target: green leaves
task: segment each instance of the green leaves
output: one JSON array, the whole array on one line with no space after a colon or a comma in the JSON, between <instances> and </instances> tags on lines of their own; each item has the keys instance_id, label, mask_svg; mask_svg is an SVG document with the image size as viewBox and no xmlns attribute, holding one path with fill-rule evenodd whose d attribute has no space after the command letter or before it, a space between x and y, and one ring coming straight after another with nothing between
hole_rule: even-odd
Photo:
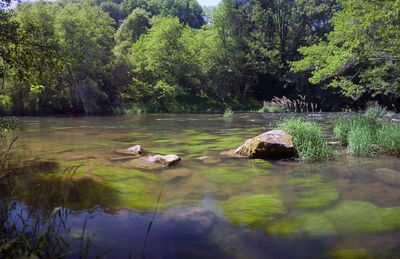
<instances>
[{"instance_id":1,"label":"green leaves","mask_svg":"<svg viewBox=\"0 0 400 259\"><path fill-rule=\"evenodd\" d=\"M365 91L374 94L389 94L400 95L398 77L399 73L400 27L400 6L397 1L361 1L341 0L342 10L336 13L332 20L334 30L328 34L326 39L312 46L299 48L299 52L303 55L303 59L292 63L292 70L298 72L312 70L312 75L309 80L314 85L331 78L330 86L341 88L344 94L357 100Z\"/></svg>"}]
</instances>

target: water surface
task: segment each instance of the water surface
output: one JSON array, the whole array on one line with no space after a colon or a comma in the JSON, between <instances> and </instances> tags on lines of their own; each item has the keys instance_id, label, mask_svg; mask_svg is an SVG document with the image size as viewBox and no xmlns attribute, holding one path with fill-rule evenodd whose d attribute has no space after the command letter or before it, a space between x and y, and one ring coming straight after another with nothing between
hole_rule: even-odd
<instances>
[{"instance_id":1,"label":"water surface","mask_svg":"<svg viewBox=\"0 0 400 259\"><path fill-rule=\"evenodd\" d=\"M24 151L19 155L19 165L22 171L16 179L14 197L23 211L52 211L53 207L66 206L71 212L68 222L71 227L71 235L78 235L86 219L94 250L108 251L106 258L137 258L143 255L147 258L349 258L356 256L374 256L380 258L400 257L400 188L390 177L400 177L400 160L392 157L356 158L341 154L333 161L313 163L299 162L250 160L225 157L219 153L237 147L247 139L271 129L281 115L245 114L236 114L232 120L223 119L221 115L186 115L155 114L131 117L21 118L25 130L17 132L19 149ZM128 159L114 153L115 149L126 148L139 143L148 153L179 154L183 160L176 166L165 169L149 170L130 168ZM317 114L311 118L325 124L326 135L330 133L329 123L335 114ZM158 209L146 243L146 233L158 202Z\"/></svg>"}]
</instances>

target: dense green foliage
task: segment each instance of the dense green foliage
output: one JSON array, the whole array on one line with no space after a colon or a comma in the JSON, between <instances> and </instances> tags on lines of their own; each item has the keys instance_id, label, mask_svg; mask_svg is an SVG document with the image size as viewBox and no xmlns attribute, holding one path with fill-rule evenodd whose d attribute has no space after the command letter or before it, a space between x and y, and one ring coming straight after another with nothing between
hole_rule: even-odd
<instances>
[{"instance_id":1,"label":"dense green foliage","mask_svg":"<svg viewBox=\"0 0 400 259\"><path fill-rule=\"evenodd\" d=\"M199 111L233 109L259 109L263 100L286 96L293 101L300 94L311 103L317 103L319 108L336 110L350 104L349 99L341 95L341 91L352 97L363 97L354 106L362 105L368 94L379 94L380 101L393 102L399 94L398 79L398 1L365 1L360 9L358 3L346 0L247 0L243 1L223 0L218 7L202 9L196 0L91 0L79 1L60 0L52 2L21 3L14 9L5 9L9 2L1 1L0 16L1 31L0 36L0 114L34 114L67 113L85 114L118 111ZM307 79L310 67L314 68L310 81L319 85L312 88ZM325 90L327 84L340 88Z\"/></svg>"},{"instance_id":2,"label":"dense green foliage","mask_svg":"<svg viewBox=\"0 0 400 259\"><path fill-rule=\"evenodd\" d=\"M305 160L319 160L329 158L332 156L332 150L327 144L321 128L315 122L307 121L301 118L293 118L289 117L284 119L278 124L278 128L283 130L288 133L293 137L293 143L300 159Z\"/></svg>"},{"instance_id":3,"label":"dense green foliage","mask_svg":"<svg viewBox=\"0 0 400 259\"><path fill-rule=\"evenodd\" d=\"M378 1L370 0L364 1L340 0L342 10L335 14L332 20L333 30L328 34L326 39L314 45L300 48L300 53L305 57L301 60L293 63L293 70L298 71L312 69L312 76L309 81L316 84L327 80L329 85L340 89L347 95L357 99L367 92L373 95L382 94L392 97L398 97L400 93L400 83L399 78L400 68L399 64L400 42L400 4L399 0L387 1Z\"/></svg>"}]
</instances>

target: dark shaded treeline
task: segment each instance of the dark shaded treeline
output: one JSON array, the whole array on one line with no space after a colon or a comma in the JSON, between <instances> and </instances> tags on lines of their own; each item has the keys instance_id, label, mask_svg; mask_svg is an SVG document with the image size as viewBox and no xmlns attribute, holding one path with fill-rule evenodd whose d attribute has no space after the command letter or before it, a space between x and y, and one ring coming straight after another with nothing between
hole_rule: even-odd
<instances>
[{"instance_id":1,"label":"dark shaded treeline","mask_svg":"<svg viewBox=\"0 0 400 259\"><path fill-rule=\"evenodd\" d=\"M370 0L361 2L326 0L225 0L216 8L203 8L194 0L116 0L68 1L63 0L54 2L20 3L16 9L6 10L8 3L3 1L0 13L0 69L0 113L5 114L89 114L148 111L153 112L181 112L222 110L229 106L235 109L257 109L262 101L283 96L296 100L300 94L305 95L308 102L318 103L323 110L338 110L348 107L358 108L371 99L378 100L391 107L399 103L397 98L400 93L398 54L399 5L388 1L378 2Z\"/></svg>"}]
</instances>

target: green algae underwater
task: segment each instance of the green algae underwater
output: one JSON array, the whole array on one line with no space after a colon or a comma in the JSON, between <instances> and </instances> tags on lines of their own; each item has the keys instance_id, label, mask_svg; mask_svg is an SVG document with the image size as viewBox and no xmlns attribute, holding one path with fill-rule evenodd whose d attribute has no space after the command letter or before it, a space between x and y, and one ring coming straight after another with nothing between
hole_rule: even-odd
<instances>
[{"instance_id":1,"label":"green algae underwater","mask_svg":"<svg viewBox=\"0 0 400 259\"><path fill-rule=\"evenodd\" d=\"M19 171L14 180L12 193L0 192L1 197L10 197L28 211L52 211L55 207L64 206L72 212L72 228L89 218L87 231L94 236L92 242L97 246L111 249L106 258L140 257L146 235L146 229L155 213L153 225L146 249L148 258L249 258L391 258L400 256L400 187L373 174L383 168L392 173L389 177L400 177L400 160L393 157L357 158L344 155L330 161L309 163L305 162L249 160L224 156L221 152L236 148L249 138L271 129L282 115L243 114L234 114L232 119L226 120L220 115L194 115L152 114L133 117L35 118L22 118L24 130L15 132L19 137L17 162ZM178 154L183 160L175 166L159 169L126 168L124 162L131 159L114 153L115 149L127 148L139 143L149 154ZM325 124L328 133L332 114L321 114L315 119Z\"/></svg>"}]
</instances>

